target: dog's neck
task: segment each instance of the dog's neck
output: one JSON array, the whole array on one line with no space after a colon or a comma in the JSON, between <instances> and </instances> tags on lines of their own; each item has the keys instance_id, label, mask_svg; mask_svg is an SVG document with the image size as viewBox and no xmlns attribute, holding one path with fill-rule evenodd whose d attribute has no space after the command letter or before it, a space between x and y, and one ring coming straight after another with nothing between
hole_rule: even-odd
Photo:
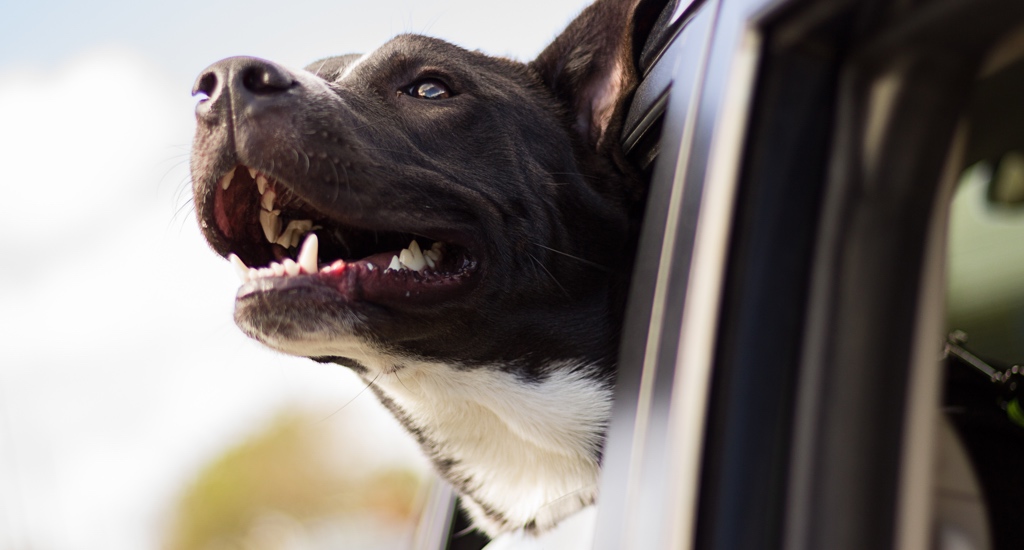
<instances>
[{"instance_id":1,"label":"dog's neck","mask_svg":"<svg viewBox=\"0 0 1024 550\"><path fill-rule=\"evenodd\" d=\"M522 381L509 368L466 368L445 364L402 360L391 365L374 365L381 375L371 375L372 386L380 398L413 435L444 476L463 493L468 510L480 526L493 533L521 526L538 530L547 529L572 512L596 501L601 439L609 416L612 394L610 382L595 378L596 369L580 364L553 364L544 378Z\"/></svg>"},{"instance_id":2,"label":"dog's neck","mask_svg":"<svg viewBox=\"0 0 1024 550\"><path fill-rule=\"evenodd\" d=\"M555 361L527 369L520 365L461 365L401 356L384 351L362 338L351 337L318 344L267 338L264 343L283 352L342 364L352 368L419 443L440 474L459 490L476 526L491 534L523 528L537 533L548 529L567 516L596 501L601 449L612 403L613 381L607 366L584 361Z\"/></svg>"}]
</instances>

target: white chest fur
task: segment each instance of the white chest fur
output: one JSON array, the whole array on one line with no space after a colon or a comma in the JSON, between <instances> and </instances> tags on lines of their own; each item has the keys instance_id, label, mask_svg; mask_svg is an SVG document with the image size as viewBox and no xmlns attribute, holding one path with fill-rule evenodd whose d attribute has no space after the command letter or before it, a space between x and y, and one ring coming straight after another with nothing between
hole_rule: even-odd
<instances>
[{"instance_id":1,"label":"white chest fur","mask_svg":"<svg viewBox=\"0 0 1024 550\"><path fill-rule=\"evenodd\" d=\"M361 375L373 386L407 428L418 436L425 451L437 464L445 463L442 474L468 498L463 500L476 525L491 534L532 526L541 532L596 500L599 470L597 456L609 416L612 399L611 383L596 378L593 366L575 361L548 364L544 376L536 380L525 380L500 365L465 368L448 364L396 357L381 352L355 338L327 340L265 340L266 344L289 354L308 356L343 356L353 358L368 370Z\"/></svg>"},{"instance_id":2,"label":"white chest fur","mask_svg":"<svg viewBox=\"0 0 1024 550\"><path fill-rule=\"evenodd\" d=\"M542 530L595 500L599 468L596 457L612 403L610 386L587 376L586 369L574 364L552 365L543 380L526 381L498 368L462 369L443 364L403 362L400 371L379 376L375 384L424 436L426 451L453 462L448 476L477 502L467 502L467 507L479 525L492 532L532 523Z\"/></svg>"}]
</instances>

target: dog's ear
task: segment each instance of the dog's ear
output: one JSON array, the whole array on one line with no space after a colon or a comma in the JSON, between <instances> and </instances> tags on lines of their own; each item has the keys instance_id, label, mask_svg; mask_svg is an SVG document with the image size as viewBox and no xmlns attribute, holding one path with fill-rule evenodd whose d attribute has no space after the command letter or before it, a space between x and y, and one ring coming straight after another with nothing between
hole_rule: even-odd
<instances>
[{"instance_id":1,"label":"dog's ear","mask_svg":"<svg viewBox=\"0 0 1024 550\"><path fill-rule=\"evenodd\" d=\"M637 81L632 40L634 27L633 20L637 0L598 0L582 12L531 64L540 75L545 85L553 91L557 99L571 111L576 131L594 149L603 149L610 138L615 139L622 114L617 112L625 108L623 100L633 92Z\"/></svg>"}]
</instances>

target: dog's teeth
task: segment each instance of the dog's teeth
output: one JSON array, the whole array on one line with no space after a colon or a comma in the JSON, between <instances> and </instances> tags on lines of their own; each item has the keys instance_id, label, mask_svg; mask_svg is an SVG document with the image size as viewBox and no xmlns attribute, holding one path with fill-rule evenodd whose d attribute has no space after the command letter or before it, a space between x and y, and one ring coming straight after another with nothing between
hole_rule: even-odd
<instances>
[{"instance_id":1,"label":"dog's teeth","mask_svg":"<svg viewBox=\"0 0 1024 550\"><path fill-rule=\"evenodd\" d=\"M268 182L267 178L261 175L254 176L258 189L258 190L261 195L265 193L268 186Z\"/></svg>"},{"instance_id":2,"label":"dog's teeth","mask_svg":"<svg viewBox=\"0 0 1024 550\"><path fill-rule=\"evenodd\" d=\"M312 274L317 273L318 259L318 236L314 233L309 233L302 245L298 258L298 266L307 273Z\"/></svg>"},{"instance_id":3,"label":"dog's teeth","mask_svg":"<svg viewBox=\"0 0 1024 550\"><path fill-rule=\"evenodd\" d=\"M442 254L439 249L432 248L423 252L424 257L428 265L433 268L441 262Z\"/></svg>"},{"instance_id":4,"label":"dog's teeth","mask_svg":"<svg viewBox=\"0 0 1024 550\"><path fill-rule=\"evenodd\" d=\"M286 274L290 276L295 276L300 274L301 270L299 264L290 258L286 258L282 264Z\"/></svg>"},{"instance_id":5,"label":"dog's teeth","mask_svg":"<svg viewBox=\"0 0 1024 550\"><path fill-rule=\"evenodd\" d=\"M399 260L403 267L409 268L412 261L412 253L408 249L404 249L400 251L398 256Z\"/></svg>"},{"instance_id":6,"label":"dog's teeth","mask_svg":"<svg viewBox=\"0 0 1024 550\"><path fill-rule=\"evenodd\" d=\"M258 173L256 169L250 167L246 167L249 173L251 178L256 179Z\"/></svg>"},{"instance_id":7,"label":"dog's teeth","mask_svg":"<svg viewBox=\"0 0 1024 550\"><path fill-rule=\"evenodd\" d=\"M284 275L286 271L285 272L285 267L281 264L273 261L270 265L271 270L273 271L274 275L279 277Z\"/></svg>"},{"instance_id":8,"label":"dog's teeth","mask_svg":"<svg viewBox=\"0 0 1024 550\"><path fill-rule=\"evenodd\" d=\"M235 170L233 169L222 177L219 183L223 190L227 190L232 182L235 172Z\"/></svg>"},{"instance_id":9,"label":"dog's teeth","mask_svg":"<svg viewBox=\"0 0 1024 550\"><path fill-rule=\"evenodd\" d=\"M403 267L399 260L399 256L393 256L392 260L387 269L388 270L393 270L397 271L403 269Z\"/></svg>"},{"instance_id":10,"label":"dog's teeth","mask_svg":"<svg viewBox=\"0 0 1024 550\"><path fill-rule=\"evenodd\" d=\"M400 253L399 260L403 265L415 271L421 271L426 265L424 256L417 242L413 240L407 249L403 249Z\"/></svg>"},{"instance_id":11,"label":"dog's teeth","mask_svg":"<svg viewBox=\"0 0 1024 550\"><path fill-rule=\"evenodd\" d=\"M319 271L321 273L330 273L336 271L341 270L345 268L346 264L343 260L339 259L328 265L323 266ZM373 267L370 263L368 267Z\"/></svg>"},{"instance_id":12,"label":"dog's teeth","mask_svg":"<svg viewBox=\"0 0 1024 550\"><path fill-rule=\"evenodd\" d=\"M249 282L250 278L249 269L241 259L236 254L230 254L228 258L231 264L232 264L243 284Z\"/></svg>"},{"instance_id":13,"label":"dog's teeth","mask_svg":"<svg viewBox=\"0 0 1024 550\"><path fill-rule=\"evenodd\" d=\"M277 214L262 209L259 213L259 219L266 238L269 242L273 243L276 242L281 234L282 221Z\"/></svg>"},{"instance_id":14,"label":"dog's teeth","mask_svg":"<svg viewBox=\"0 0 1024 550\"><path fill-rule=\"evenodd\" d=\"M266 211L273 211L273 207L276 196L276 192L272 189L268 189L262 196L261 201L261 208Z\"/></svg>"},{"instance_id":15,"label":"dog's teeth","mask_svg":"<svg viewBox=\"0 0 1024 550\"><path fill-rule=\"evenodd\" d=\"M301 242L302 236L309 232L313 229L313 225L312 220L292 220L274 242L286 248L292 248L297 246Z\"/></svg>"}]
</instances>

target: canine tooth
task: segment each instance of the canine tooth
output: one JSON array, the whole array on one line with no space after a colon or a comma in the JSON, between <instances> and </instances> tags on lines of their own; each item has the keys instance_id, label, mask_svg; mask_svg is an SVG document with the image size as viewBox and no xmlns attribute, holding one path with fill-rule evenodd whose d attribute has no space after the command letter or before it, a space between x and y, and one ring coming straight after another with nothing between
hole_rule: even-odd
<instances>
[{"instance_id":1,"label":"canine tooth","mask_svg":"<svg viewBox=\"0 0 1024 550\"><path fill-rule=\"evenodd\" d=\"M393 256L392 260L387 269L388 270L393 270L397 271L403 269L403 267L399 260L398 256Z\"/></svg>"},{"instance_id":2,"label":"canine tooth","mask_svg":"<svg viewBox=\"0 0 1024 550\"><path fill-rule=\"evenodd\" d=\"M224 175L221 179L219 183L223 190L227 190L229 187L233 179L235 172L234 168L231 171Z\"/></svg>"},{"instance_id":3,"label":"canine tooth","mask_svg":"<svg viewBox=\"0 0 1024 550\"><path fill-rule=\"evenodd\" d=\"M297 261L299 267L307 273L312 274L317 273L318 259L318 236L314 233L309 233L302 245Z\"/></svg>"},{"instance_id":4,"label":"canine tooth","mask_svg":"<svg viewBox=\"0 0 1024 550\"><path fill-rule=\"evenodd\" d=\"M424 256L417 242L413 240L407 249L403 249L400 253L399 260L402 264L415 271L421 271L426 265Z\"/></svg>"},{"instance_id":5,"label":"canine tooth","mask_svg":"<svg viewBox=\"0 0 1024 550\"><path fill-rule=\"evenodd\" d=\"M285 275L285 267L281 264L273 261L270 265L271 270L273 271L274 275L279 277Z\"/></svg>"},{"instance_id":6,"label":"canine tooth","mask_svg":"<svg viewBox=\"0 0 1024 550\"><path fill-rule=\"evenodd\" d=\"M282 222L278 215L261 209L259 213L260 222L266 238L269 242L273 243L277 241L281 233Z\"/></svg>"},{"instance_id":7,"label":"canine tooth","mask_svg":"<svg viewBox=\"0 0 1024 550\"><path fill-rule=\"evenodd\" d=\"M299 264L293 260L288 258L283 261L283 266L284 270L287 275L292 276L299 275L301 271Z\"/></svg>"},{"instance_id":8,"label":"canine tooth","mask_svg":"<svg viewBox=\"0 0 1024 550\"><path fill-rule=\"evenodd\" d=\"M266 192L268 184L267 178L261 174L252 176L255 178L259 193L262 195Z\"/></svg>"},{"instance_id":9,"label":"canine tooth","mask_svg":"<svg viewBox=\"0 0 1024 550\"><path fill-rule=\"evenodd\" d=\"M230 254L228 258L231 264L232 264L243 284L248 282L250 278L249 269L241 259L236 254Z\"/></svg>"},{"instance_id":10,"label":"canine tooth","mask_svg":"<svg viewBox=\"0 0 1024 550\"><path fill-rule=\"evenodd\" d=\"M256 169L249 167L247 167L249 173L251 178L256 179L258 173Z\"/></svg>"},{"instance_id":11,"label":"canine tooth","mask_svg":"<svg viewBox=\"0 0 1024 550\"><path fill-rule=\"evenodd\" d=\"M276 193L273 189L269 189L262 195L261 202L261 207L263 210L273 212L274 201L276 197Z\"/></svg>"},{"instance_id":12,"label":"canine tooth","mask_svg":"<svg viewBox=\"0 0 1024 550\"><path fill-rule=\"evenodd\" d=\"M409 265L412 261L412 253L408 249L404 249L400 251L398 256L399 260L404 267L409 267Z\"/></svg>"}]
</instances>

